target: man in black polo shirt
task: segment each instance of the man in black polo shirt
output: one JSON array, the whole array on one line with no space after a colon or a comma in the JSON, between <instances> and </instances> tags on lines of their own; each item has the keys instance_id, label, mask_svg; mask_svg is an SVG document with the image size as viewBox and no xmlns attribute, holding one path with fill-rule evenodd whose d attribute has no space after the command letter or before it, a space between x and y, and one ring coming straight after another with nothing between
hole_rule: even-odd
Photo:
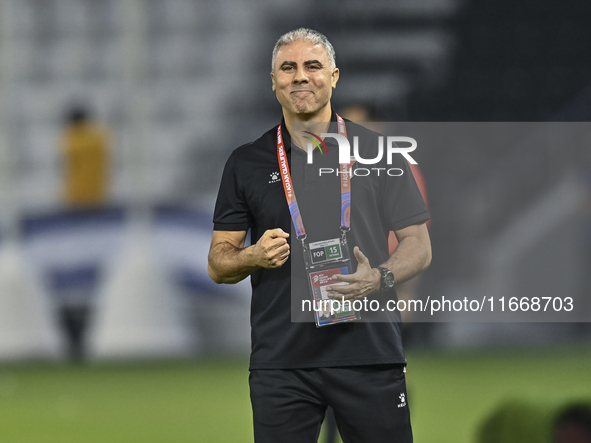
<instances>
[{"instance_id":1,"label":"man in black polo shirt","mask_svg":"<svg viewBox=\"0 0 591 443\"><path fill-rule=\"evenodd\" d=\"M333 406L338 425L345 442L411 442L412 438L404 375L405 360L401 342L398 312L362 312L362 321L347 322L319 328L313 323L314 312L303 312L301 301L310 297L301 241L293 241L291 216L287 201L292 185L298 196L299 209L307 229L306 243L341 237L340 177L319 182L318 166L336 166L337 156L319 156L317 149L313 154L315 165L308 164L304 134L291 126L310 121L316 134L336 132L338 115L331 110L330 99L339 77L332 46L323 35L309 29L299 29L281 36L273 52L271 82L283 111L283 122L258 139L235 150L225 166L214 215L214 231L209 256L209 274L216 283L236 283L250 275L253 291L251 310L252 343L250 384L256 442L316 442L327 405ZM347 235L354 274L335 276L335 285L327 288L331 296L353 300L377 300L383 308L389 300L397 300L393 284L405 281L428 267L431 259L430 241L425 224L428 213L408 166L402 155L394 155L393 163L387 166L385 159L374 167L395 168L401 172L397 178L383 174L351 179L350 230ZM358 134L364 158L373 158L377 147L377 135L349 122L343 122L349 138ZM390 230L395 231L400 243L394 254L388 258L387 238ZM280 169L281 145L287 153L288 166ZM248 228L251 232L252 246L244 247ZM327 136L324 141L330 153L336 149ZM284 178L289 168L293 185Z\"/></svg>"}]
</instances>

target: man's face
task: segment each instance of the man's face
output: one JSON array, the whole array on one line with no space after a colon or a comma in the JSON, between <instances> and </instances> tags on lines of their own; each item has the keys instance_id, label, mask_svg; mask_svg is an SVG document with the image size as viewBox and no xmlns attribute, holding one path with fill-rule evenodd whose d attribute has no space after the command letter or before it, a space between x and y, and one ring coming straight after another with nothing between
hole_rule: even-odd
<instances>
[{"instance_id":1,"label":"man's face","mask_svg":"<svg viewBox=\"0 0 591 443\"><path fill-rule=\"evenodd\" d=\"M273 85L273 89L276 93L279 102L289 117L294 118L306 116L309 118L319 114L329 106L331 96L339 77L338 68L333 71L326 51L322 45L314 45L307 41L297 41L291 44L280 47L277 53L274 70L271 74Z\"/></svg>"}]
</instances>

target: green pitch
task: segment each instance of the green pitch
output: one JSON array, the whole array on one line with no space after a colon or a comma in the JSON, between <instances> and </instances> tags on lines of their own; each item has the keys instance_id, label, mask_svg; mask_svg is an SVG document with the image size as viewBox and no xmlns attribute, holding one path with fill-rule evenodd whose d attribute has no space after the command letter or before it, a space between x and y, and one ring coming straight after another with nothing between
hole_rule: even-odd
<instances>
[{"instance_id":1,"label":"green pitch","mask_svg":"<svg viewBox=\"0 0 591 443\"><path fill-rule=\"evenodd\" d=\"M248 386L247 361L219 361L104 365L0 365L0 443L98 443L253 442ZM412 352L408 354L409 365L407 376L411 411L416 442L452 443L473 442L477 427L491 410L507 399L525 399L539 404L558 405L568 400L581 399L591 400L591 350L571 347L569 350L547 349L536 351L499 351L476 354L447 354Z\"/></svg>"}]
</instances>

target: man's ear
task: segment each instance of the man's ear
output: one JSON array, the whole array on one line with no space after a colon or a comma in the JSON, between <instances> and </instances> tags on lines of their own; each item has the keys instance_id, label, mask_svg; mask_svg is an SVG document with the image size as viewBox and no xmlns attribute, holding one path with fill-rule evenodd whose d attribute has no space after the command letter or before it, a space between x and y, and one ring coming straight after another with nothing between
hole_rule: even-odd
<instances>
[{"instance_id":1,"label":"man's ear","mask_svg":"<svg viewBox=\"0 0 591 443\"><path fill-rule=\"evenodd\" d=\"M275 80L274 75L272 71L270 74L271 75L272 83L272 90L275 91L276 91L276 89Z\"/></svg>"},{"instance_id":2,"label":"man's ear","mask_svg":"<svg viewBox=\"0 0 591 443\"><path fill-rule=\"evenodd\" d=\"M335 68L332 73L331 80L331 85L334 90L336 87L336 85L339 79L339 75L340 73L338 68Z\"/></svg>"}]
</instances>

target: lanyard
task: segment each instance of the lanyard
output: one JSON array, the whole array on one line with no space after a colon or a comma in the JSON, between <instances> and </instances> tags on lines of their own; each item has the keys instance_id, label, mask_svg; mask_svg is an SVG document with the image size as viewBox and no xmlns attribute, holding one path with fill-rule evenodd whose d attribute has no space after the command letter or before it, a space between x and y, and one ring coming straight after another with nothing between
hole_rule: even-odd
<instances>
[{"instance_id":1,"label":"lanyard","mask_svg":"<svg viewBox=\"0 0 591 443\"><path fill-rule=\"evenodd\" d=\"M305 229L293 187L282 135L282 127L280 123L277 129L277 153L281 176L285 194L293 224L295 229L297 238L303 243L306 237ZM349 174L349 169L352 164L345 164L340 164L341 192L341 224L340 228L344 236L350 229L351 191L351 182ZM345 121L336 113L339 134L347 137Z\"/></svg>"}]
</instances>

